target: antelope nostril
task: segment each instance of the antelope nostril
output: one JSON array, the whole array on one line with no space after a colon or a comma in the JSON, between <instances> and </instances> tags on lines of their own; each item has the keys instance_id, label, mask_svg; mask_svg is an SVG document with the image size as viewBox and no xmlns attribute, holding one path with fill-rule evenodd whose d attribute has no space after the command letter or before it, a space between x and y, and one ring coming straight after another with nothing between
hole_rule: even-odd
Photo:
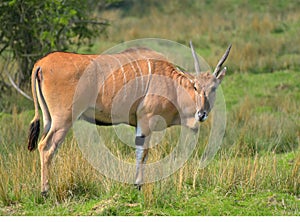
<instances>
[{"instance_id":1,"label":"antelope nostril","mask_svg":"<svg viewBox=\"0 0 300 222\"><path fill-rule=\"evenodd\" d=\"M198 111L198 114L197 112L199 120L202 122L206 120L207 118L207 112L205 111L202 112Z\"/></svg>"},{"instance_id":2,"label":"antelope nostril","mask_svg":"<svg viewBox=\"0 0 300 222\"><path fill-rule=\"evenodd\" d=\"M206 111L200 112L202 111L198 111L198 116L201 117L208 115L207 114L207 112Z\"/></svg>"}]
</instances>

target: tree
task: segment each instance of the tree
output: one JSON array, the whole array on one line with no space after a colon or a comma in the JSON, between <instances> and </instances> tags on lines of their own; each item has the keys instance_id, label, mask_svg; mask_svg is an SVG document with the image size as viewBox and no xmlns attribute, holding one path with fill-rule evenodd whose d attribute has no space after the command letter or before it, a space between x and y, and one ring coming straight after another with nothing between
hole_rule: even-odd
<instances>
[{"instance_id":1,"label":"tree","mask_svg":"<svg viewBox=\"0 0 300 222\"><path fill-rule=\"evenodd\" d=\"M6 76L3 72L8 70L16 81L18 85L23 85L29 81L31 70L35 61L42 56L49 52L59 50L67 50L72 46L73 49L82 45L90 43L92 38L97 36L105 30L108 22L95 16L98 13L93 13L93 6L90 1L82 0L1 0L0 5L0 53L1 57L0 62L2 66L2 71L0 75L0 90L8 87L8 84L5 82ZM104 4L111 0L101 0Z\"/></svg>"}]
</instances>

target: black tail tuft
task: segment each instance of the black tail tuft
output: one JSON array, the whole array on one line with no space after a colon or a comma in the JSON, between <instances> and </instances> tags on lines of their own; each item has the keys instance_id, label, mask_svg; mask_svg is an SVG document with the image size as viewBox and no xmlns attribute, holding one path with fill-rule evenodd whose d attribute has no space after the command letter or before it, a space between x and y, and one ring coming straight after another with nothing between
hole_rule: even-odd
<instances>
[{"instance_id":1,"label":"black tail tuft","mask_svg":"<svg viewBox=\"0 0 300 222\"><path fill-rule=\"evenodd\" d=\"M28 140L28 150L31 151L35 150L37 148L37 144L40 130L40 120L34 120L30 125Z\"/></svg>"}]
</instances>

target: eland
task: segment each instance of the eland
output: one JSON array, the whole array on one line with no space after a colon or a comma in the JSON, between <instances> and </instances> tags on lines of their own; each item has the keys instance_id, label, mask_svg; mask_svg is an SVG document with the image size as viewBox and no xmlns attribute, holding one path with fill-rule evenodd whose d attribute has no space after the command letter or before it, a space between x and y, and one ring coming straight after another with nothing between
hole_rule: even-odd
<instances>
[{"instance_id":1,"label":"eland","mask_svg":"<svg viewBox=\"0 0 300 222\"><path fill-rule=\"evenodd\" d=\"M179 69L165 58L162 54L146 48L131 48L119 53L98 55L88 55L60 52L54 52L47 55L36 62L33 68L31 79L33 97L35 110L35 114L30 126L28 141L28 148L31 152L38 147L41 164L41 191L44 196L49 189L49 167L56 151L75 121L81 119L99 125L112 125L124 123L135 127L136 165L136 174L134 183L140 188L143 183L143 166L147 161L149 141L153 130L151 119L155 116L159 116L164 119L163 127L169 127L175 125L183 125L193 130L197 130L199 122L205 121L214 105L216 90L226 73L226 67L222 69L223 64L227 58L231 49L230 45L216 66L213 73L208 72L200 73L199 61L191 42L189 42L194 60L196 75L190 74ZM43 134L38 144L40 124L39 106L43 115ZM126 113L122 113L122 107L129 106Z\"/></svg>"}]
</instances>

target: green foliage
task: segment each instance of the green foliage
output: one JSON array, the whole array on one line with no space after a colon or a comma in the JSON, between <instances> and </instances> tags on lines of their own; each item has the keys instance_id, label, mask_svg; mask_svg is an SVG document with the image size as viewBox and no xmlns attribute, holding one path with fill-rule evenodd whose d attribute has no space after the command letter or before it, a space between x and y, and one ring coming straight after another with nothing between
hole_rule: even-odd
<instances>
[{"instance_id":1,"label":"green foliage","mask_svg":"<svg viewBox=\"0 0 300 222\"><path fill-rule=\"evenodd\" d=\"M64 50L89 44L92 38L96 37L102 32L107 25L107 22L98 18L93 12L92 4L90 6L86 0L70 0L66 1L60 0L47 0L43 1L33 0L28 1L20 0L3 0L0 4L0 21L1 25L0 34L0 53L4 59L4 62L8 61L12 67L9 71L13 71L17 80L18 84L28 82L31 69L35 61L43 55L51 51L60 50ZM106 0L102 0L101 2L106 2ZM0 79L3 81L3 75ZM7 70L7 67L2 68ZM14 66L11 65L13 62Z\"/></svg>"}]
</instances>

